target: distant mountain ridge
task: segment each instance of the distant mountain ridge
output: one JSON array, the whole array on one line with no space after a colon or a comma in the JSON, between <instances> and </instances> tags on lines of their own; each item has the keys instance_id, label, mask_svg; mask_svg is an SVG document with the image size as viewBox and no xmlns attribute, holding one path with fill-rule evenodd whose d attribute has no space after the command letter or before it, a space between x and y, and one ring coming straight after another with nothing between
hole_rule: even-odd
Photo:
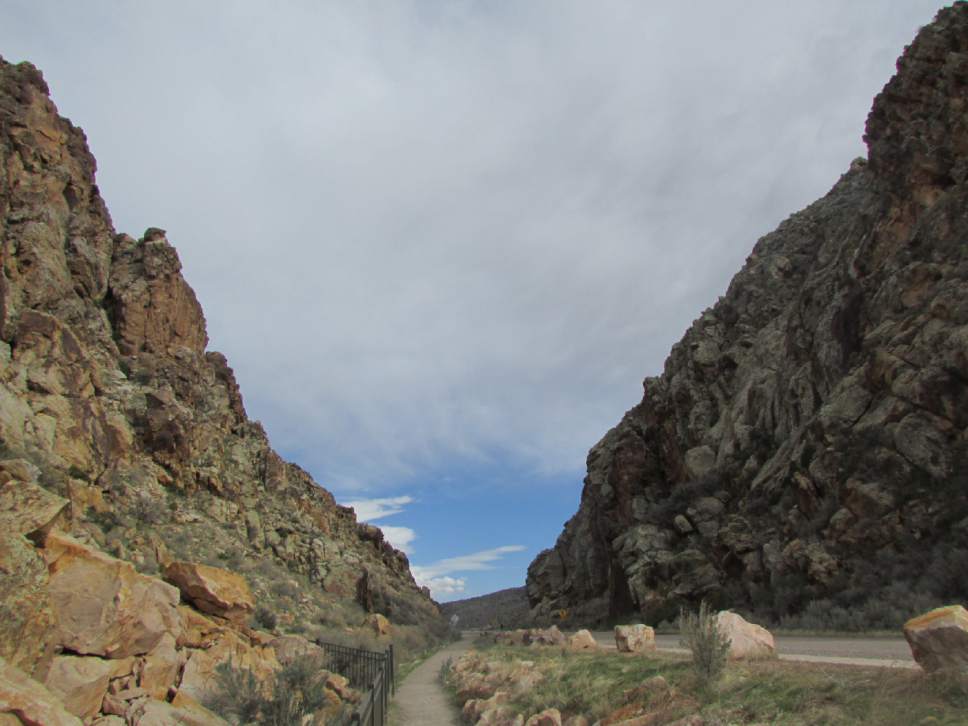
<instances>
[{"instance_id":1,"label":"distant mountain ridge","mask_svg":"<svg viewBox=\"0 0 968 726\"><path fill-rule=\"evenodd\" d=\"M459 618L457 626L460 629L492 629L525 627L530 625L530 611L525 587L506 589L485 595L444 603L440 606L442 613L447 619L456 614Z\"/></svg>"},{"instance_id":2,"label":"distant mountain ridge","mask_svg":"<svg viewBox=\"0 0 968 726\"><path fill-rule=\"evenodd\" d=\"M552 548L541 553L528 568L527 591L534 615L540 619L566 608L577 620L602 621L634 613L650 623L675 616L679 607L707 600L757 613L768 620L798 622L832 615L884 626L931 604L968 598L968 213L968 6L959 1L922 29L897 63L897 72L875 100L866 125L867 160L858 159L827 195L761 238L719 302L702 314L670 352L662 375L644 380L644 397L590 452L581 505Z\"/></svg>"}]
</instances>

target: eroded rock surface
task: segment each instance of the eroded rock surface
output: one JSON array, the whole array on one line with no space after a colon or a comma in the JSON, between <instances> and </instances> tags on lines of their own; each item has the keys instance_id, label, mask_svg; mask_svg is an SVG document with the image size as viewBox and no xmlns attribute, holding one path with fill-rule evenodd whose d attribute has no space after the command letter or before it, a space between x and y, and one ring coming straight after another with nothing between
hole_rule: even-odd
<instances>
[{"instance_id":1,"label":"eroded rock surface","mask_svg":"<svg viewBox=\"0 0 968 726\"><path fill-rule=\"evenodd\" d=\"M699 317L668 356L662 375L645 379L643 399L590 451L580 507L554 545L530 564L527 587L533 614L544 619L565 608L579 621L600 621L638 612L649 623L675 618L680 606L701 602L748 609L775 619L799 615L813 602L820 617L838 608L862 613L869 627L888 627L924 600L961 600L967 594L957 574L968 564L968 433L968 220L963 213L968 201L968 8L960 3L940 11L935 22L923 28L898 63L897 72L874 102L867 124L868 159L858 159L827 194L758 241L723 297Z\"/></svg>"},{"instance_id":2,"label":"eroded rock surface","mask_svg":"<svg viewBox=\"0 0 968 726\"><path fill-rule=\"evenodd\" d=\"M406 556L389 545L378 528L360 524L302 469L281 459L270 446L261 425L247 417L239 387L224 356L209 350L204 314L181 270L180 258L160 228L149 228L139 239L116 232L95 182L95 164L82 131L58 115L40 71L29 64L0 63L0 722L87 723L218 723L192 697L210 690L213 670L230 659L253 668L266 683L281 666L269 644L276 636L252 627L362 629L368 613L386 615L386 628L420 642L430 629L447 629L427 591L415 585ZM334 710L355 694L333 674L326 694ZM164 570L179 588L161 580Z\"/></svg>"}]
</instances>

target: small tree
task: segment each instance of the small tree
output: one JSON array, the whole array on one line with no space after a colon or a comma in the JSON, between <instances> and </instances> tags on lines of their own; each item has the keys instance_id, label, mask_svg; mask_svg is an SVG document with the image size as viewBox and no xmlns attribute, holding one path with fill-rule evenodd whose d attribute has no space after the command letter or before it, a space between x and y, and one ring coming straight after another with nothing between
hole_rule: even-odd
<instances>
[{"instance_id":1,"label":"small tree","mask_svg":"<svg viewBox=\"0 0 968 726\"><path fill-rule=\"evenodd\" d=\"M720 678L725 667L731 640L719 631L717 618L704 600L700 605L698 613L691 613L681 610L679 620L681 640L680 644L692 653L693 666L699 682L700 688L704 690Z\"/></svg>"}]
</instances>

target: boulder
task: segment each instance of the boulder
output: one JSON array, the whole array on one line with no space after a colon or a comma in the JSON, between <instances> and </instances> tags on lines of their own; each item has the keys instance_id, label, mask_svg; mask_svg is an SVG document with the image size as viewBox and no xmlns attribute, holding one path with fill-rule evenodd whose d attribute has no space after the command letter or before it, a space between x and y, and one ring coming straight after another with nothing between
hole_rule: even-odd
<instances>
[{"instance_id":1,"label":"boulder","mask_svg":"<svg viewBox=\"0 0 968 726\"><path fill-rule=\"evenodd\" d=\"M134 659L112 660L90 657L62 655L55 658L48 673L45 684L50 691L60 699L66 709L81 719L88 720L101 710L102 700L107 692L110 679L130 674Z\"/></svg>"},{"instance_id":2,"label":"boulder","mask_svg":"<svg viewBox=\"0 0 968 726\"><path fill-rule=\"evenodd\" d=\"M717 614L717 626L720 633L724 635L730 640L729 659L758 659L776 657L774 638L771 633L763 627L749 622L736 613L729 611L722 611Z\"/></svg>"},{"instance_id":3,"label":"boulder","mask_svg":"<svg viewBox=\"0 0 968 726\"><path fill-rule=\"evenodd\" d=\"M555 624L545 629L534 629L529 632L527 640L532 645L560 646L565 644L567 639Z\"/></svg>"},{"instance_id":4,"label":"boulder","mask_svg":"<svg viewBox=\"0 0 968 726\"><path fill-rule=\"evenodd\" d=\"M231 631L224 631L211 646L204 650L192 650L184 666L178 691L183 693L201 702L217 685L217 667L223 663L230 663L233 668L248 670L261 682L268 682L281 667L272 648L254 647L246 643Z\"/></svg>"},{"instance_id":5,"label":"boulder","mask_svg":"<svg viewBox=\"0 0 968 726\"><path fill-rule=\"evenodd\" d=\"M0 656L12 665L25 671L29 675L42 681L58 646L54 625L54 618L48 591L49 578L46 564L35 547L22 536L11 530L9 522L0 521L0 610Z\"/></svg>"},{"instance_id":6,"label":"boulder","mask_svg":"<svg viewBox=\"0 0 968 726\"><path fill-rule=\"evenodd\" d=\"M614 629L616 648L619 652L639 652L655 650L656 646L654 629L643 624L634 624L625 626L617 625Z\"/></svg>"},{"instance_id":7,"label":"boulder","mask_svg":"<svg viewBox=\"0 0 968 726\"><path fill-rule=\"evenodd\" d=\"M573 634L568 640L568 649L575 651L583 651L596 650L600 647L588 629L582 629Z\"/></svg>"},{"instance_id":8,"label":"boulder","mask_svg":"<svg viewBox=\"0 0 968 726\"><path fill-rule=\"evenodd\" d=\"M287 665L300 658L307 657L317 658L321 660L325 658L325 651L319 646L298 635L284 635L271 640L268 644L275 652L277 659L283 666Z\"/></svg>"},{"instance_id":9,"label":"boulder","mask_svg":"<svg viewBox=\"0 0 968 726\"><path fill-rule=\"evenodd\" d=\"M149 653L167 632L177 638L181 631L181 619L178 613L178 590L160 580L137 573L133 566L84 545L71 537L55 531L48 536L43 553L47 562L50 580L48 589L53 610L58 644L76 653L117 658Z\"/></svg>"},{"instance_id":10,"label":"boulder","mask_svg":"<svg viewBox=\"0 0 968 726\"><path fill-rule=\"evenodd\" d=\"M171 703L149 699L133 702L125 715L127 722L139 726L228 726L228 723L196 702L190 707L179 707Z\"/></svg>"},{"instance_id":11,"label":"boulder","mask_svg":"<svg viewBox=\"0 0 968 726\"><path fill-rule=\"evenodd\" d=\"M67 711L59 699L46 688L19 669L0 658L0 718L11 715L18 720L13 723L36 724L46 726L82 726L82 721Z\"/></svg>"},{"instance_id":12,"label":"boulder","mask_svg":"<svg viewBox=\"0 0 968 726\"><path fill-rule=\"evenodd\" d=\"M562 726L562 722L561 715L558 709L552 708L548 708L539 713L530 716L525 723L525 726Z\"/></svg>"},{"instance_id":13,"label":"boulder","mask_svg":"<svg viewBox=\"0 0 968 726\"><path fill-rule=\"evenodd\" d=\"M177 651L175 639L170 633L166 633L152 651L140 659L135 669L138 686L146 691L151 698L162 700L166 698L169 689L177 683L180 671L185 659L184 654Z\"/></svg>"},{"instance_id":14,"label":"boulder","mask_svg":"<svg viewBox=\"0 0 968 726\"><path fill-rule=\"evenodd\" d=\"M228 626L216 622L186 605L179 605L178 611L181 622L181 629L176 641L178 647L207 648L218 639Z\"/></svg>"},{"instance_id":15,"label":"boulder","mask_svg":"<svg viewBox=\"0 0 968 726\"><path fill-rule=\"evenodd\" d=\"M223 617L234 622L241 623L248 619L254 608L253 596L244 577L231 571L196 563L176 561L165 566L163 572L164 579L178 588L185 600L191 603L201 611Z\"/></svg>"},{"instance_id":16,"label":"boulder","mask_svg":"<svg viewBox=\"0 0 968 726\"><path fill-rule=\"evenodd\" d=\"M59 523L65 521L65 512L70 504L69 500L54 494L35 484L15 478L0 486L0 522L8 534L12 532L29 538L39 544L51 529Z\"/></svg>"},{"instance_id":17,"label":"boulder","mask_svg":"<svg viewBox=\"0 0 968 726\"><path fill-rule=\"evenodd\" d=\"M391 625L389 620L381 614L377 613L373 613L366 618L365 625L371 628L378 637L390 635L391 630Z\"/></svg>"},{"instance_id":18,"label":"boulder","mask_svg":"<svg viewBox=\"0 0 968 726\"><path fill-rule=\"evenodd\" d=\"M968 611L959 604L935 609L907 621L902 628L911 649L914 660L926 671L968 671Z\"/></svg>"}]
</instances>

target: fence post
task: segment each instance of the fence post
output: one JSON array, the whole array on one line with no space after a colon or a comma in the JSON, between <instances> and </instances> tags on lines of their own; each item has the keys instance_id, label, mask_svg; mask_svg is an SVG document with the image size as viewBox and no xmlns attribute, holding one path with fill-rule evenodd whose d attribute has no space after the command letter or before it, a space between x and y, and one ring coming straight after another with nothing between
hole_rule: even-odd
<instances>
[{"instance_id":1,"label":"fence post","mask_svg":"<svg viewBox=\"0 0 968 726\"><path fill-rule=\"evenodd\" d=\"M389 672L390 688L392 694L395 695L395 666L394 647L391 642L388 647Z\"/></svg>"}]
</instances>

